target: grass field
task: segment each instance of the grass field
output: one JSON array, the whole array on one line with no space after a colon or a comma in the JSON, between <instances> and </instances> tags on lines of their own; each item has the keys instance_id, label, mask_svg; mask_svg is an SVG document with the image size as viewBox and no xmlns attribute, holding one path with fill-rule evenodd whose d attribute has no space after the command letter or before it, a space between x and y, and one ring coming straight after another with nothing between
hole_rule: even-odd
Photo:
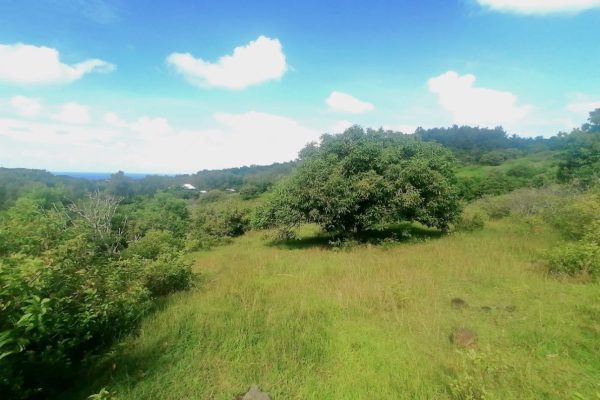
<instances>
[{"instance_id":1,"label":"grass field","mask_svg":"<svg viewBox=\"0 0 600 400\"><path fill-rule=\"evenodd\" d=\"M162 308L145 319L138 334L123 341L101 364L101 369L89 374L87 387L66 397L83 398L105 387L119 399L234 399L254 382L275 399L599 399L600 387L600 285L549 278L537 262L540 252L554 245L559 238L549 230L509 219L487 224L485 230L386 246L361 246L346 250L333 250L320 245L309 227L303 233L305 239L291 245L275 245L255 231L235 240L232 244L191 256L204 281L198 289L168 298ZM477 349L465 350L451 343L449 335L462 326L477 333ZM453 308L451 299L462 298L469 307Z\"/></svg>"}]
</instances>

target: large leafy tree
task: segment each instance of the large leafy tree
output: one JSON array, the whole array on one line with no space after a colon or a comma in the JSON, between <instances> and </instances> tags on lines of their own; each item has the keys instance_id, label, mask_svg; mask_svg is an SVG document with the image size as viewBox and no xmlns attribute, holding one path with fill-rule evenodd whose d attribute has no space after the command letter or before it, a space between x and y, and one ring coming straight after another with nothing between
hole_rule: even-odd
<instances>
[{"instance_id":1,"label":"large leafy tree","mask_svg":"<svg viewBox=\"0 0 600 400\"><path fill-rule=\"evenodd\" d=\"M288 233L301 223L316 223L325 231L348 236L387 223L402 221L417 221L427 226L446 230L459 214L460 210L455 184L454 159L450 151L435 143L424 143L409 135L382 131L366 130L355 126L338 135L323 135L320 145L310 144L300 152L300 164L297 170L289 179L278 186L267 203L256 215L260 226L267 227L279 227L282 233Z\"/></svg>"}]
</instances>

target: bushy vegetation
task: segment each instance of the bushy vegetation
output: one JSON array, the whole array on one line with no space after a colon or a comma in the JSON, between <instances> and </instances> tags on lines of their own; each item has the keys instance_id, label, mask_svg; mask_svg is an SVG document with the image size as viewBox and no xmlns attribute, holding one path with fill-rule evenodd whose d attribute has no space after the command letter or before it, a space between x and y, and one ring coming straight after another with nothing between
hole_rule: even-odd
<instances>
[{"instance_id":1,"label":"bushy vegetation","mask_svg":"<svg viewBox=\"0 0 600 400\"><path fill-rule=\"evenodd\" d=\"M548 260L549 270L554 273L572 275L586 275L594 279L600 276L600 194L594 193L579 196L571 202L563 204L561 209L553 216L552 223L571 241L548 252Z\"/></svg>"},{"instance_id":2,"label":"bushy vegetation","mask_svg":"<svg viewBox=\"0 0 600 400\"><path fill-rule=\"evenodd\" d=\"M143 218L134 218L136 224L128 226L127 213L120 209L119 201L112 196L96 192L75 202L49 203L33 197L22 197L0 217L0 391L10 398L35 396L50 397L53 390L68 382L71 370L87 355L109 343L115 338L129 331L152 306L155 297L191 287L194 278L189 265L182 260L176 241L171 231L141 230ZM141 235L127 249L127 237ZM152 216L154 211L151 207L146 211Z\"/></svg>"},{"instance_id":3,"label":"bushy vegetation","mask_svg":"<svg viewBox=\"0 0 600 400\"><path fill-rule=\"evenodd\" d=\"M195 211L192 219L191 228L187 238L187 247L192 250L205 249L227 242L231 238L239 236L245 233L250 227L250 223L249 210L229 205L223 207L198 207Z\"/></svg>"},{"instance_id":4,"label":"bushy vegetation","mask_svg":"<svg viewBox=\"0 0 600 400\"><path fill-rule=\"evenodd\" d=\"M383 223L395 223L401 221L414 221L446 231L460 213L460 209L455 184L454 159L449 151L436 144L423 143L402 135L353 127L340 135L324 135L319 146L310 145L301 152L301 159L298 169L288 180L277 188L267 203L257 214L257 225L264 227L279 227L286 235L302 223L317 223L324 231L346 236L359 233Z\"/></svg>"},{"instance_id":5,"label":"bushy vegetation","mask_svg":"<svg viewBox=\"0 0 600 400\"><path fill-rule=\"evenodd\" d=\"M576 130L569 135L564 136L564 150L561 151L561 160L559 164L558 177L563 182L575 181L583 187L589 187L600 183L600 108L591 113L587 123L583 125L580 129Z\"/></svg>"}]
</instances>

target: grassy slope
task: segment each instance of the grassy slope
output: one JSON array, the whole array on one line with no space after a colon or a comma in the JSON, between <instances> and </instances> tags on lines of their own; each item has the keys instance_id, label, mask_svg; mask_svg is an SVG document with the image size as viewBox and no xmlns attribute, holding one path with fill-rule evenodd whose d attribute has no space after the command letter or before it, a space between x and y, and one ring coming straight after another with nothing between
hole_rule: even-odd
<instances>
[{"instance_id":1,"label":"grassy slope","mask_svg":"<svg viewBox=\"0 0 600 400\"><path fill-rule=\"evenodd\" d=\"M451 398L452 385L456 399L471 392L476 396L484 388L492 398L511 399L572 398L576 391L591 399L600 391L600 286L560 281L545 276L534 264L537 252L552 245L558 238L544 229L533 230L518 222L503 221L490 224L483 231L446 237L421 243L404 243L391 248L363 247L337 252L309 244L292 248L272 246L257 233L250 233L227 246L193 256L206 279L201 289L171 297L163 309L144 320L139 336L128 339L108 362L110 373L95 378L86 395L106 384L121 399L232 399L254 382L277 399L342 399ZM458 350L448 339L453 328L466 325L478 333L479 349L474 352ZM456 296L465 299L471 306L463 310L452 309L449 301ZM513 313L505 309L509 304L517 307ZM492 312L482 311L481 306L492 306Z\"/></svg>"},{"instance_id":2,"label":"grassy slope","mask_svg":"<svg viewBox=\"0 0 600 400\"><path fill-rule=\"evenodd\" d=\"M511 168L516 166L525 165L554 176L556 167L556 153L549 151L531 154L506 161L500 165L495 166L472 164L467 164L463 165L458 169L457 174L460 177L475 177L484 178L490 173L494 171L505 173Z\"/></svg>"}]
</instances>

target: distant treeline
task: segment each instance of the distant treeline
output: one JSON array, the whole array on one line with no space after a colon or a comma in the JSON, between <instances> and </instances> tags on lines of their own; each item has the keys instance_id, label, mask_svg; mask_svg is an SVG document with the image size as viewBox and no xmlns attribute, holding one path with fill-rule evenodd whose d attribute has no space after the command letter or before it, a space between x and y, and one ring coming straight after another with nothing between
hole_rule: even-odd
<instances>
[{"instance_id":1,"label":"distant treeline","mask_svg":"<svg viewBox=\"0 0 600 400\"><path fill-rule=\"evenodd\" d=\"M515 156L549 150L556 150L564 146L564 134L560 134L547 138L540 136L533 138L525 138L514 135L509 136L507 132L501 127L487 128L455 125L447 128L417 129L415 134L420 140L437 142L451 149L460 160L471 162L480 162L484 164L499 164L507 158L514 158ZM489 153L494 152L490 157Z\"/></svg>"},{"instance_id":2,"label":"distant treeline","mask_svg":"<svg viewBox=\"0 0 600 400\"><path fill-rule=\"evenodd\" d=\"M98 190L127 199L132 197L152 195L160 191L170 191L182 198L198 197L201 191L218 191L233 189L246 199L256 197L269 190L282 178L290 174L302 159L302 152L311 150L313 143L300 152L299 160L263 166L255 165L217 170L203 170L194 174L170 176L150 175L140 179L133 179L118 171L107 180L95 181L56 175L40 170L0 168L0 210L9 207L24 193L31 191L37 185L56 187L76 198L87 192ZM595 180L598 168L598 138L600 131L600 109L591 112L587 123L569 133L562 132L549 138L540 137L526 138L508 134L502 127L488 128L455 125L447 128L417 129L414 135L406 135L425 142L436 142L450 149L458 160L465 165L481 165L498 166L510 160L537 153L550 152L557 157L558 179L563 181L576 178L584 181ZM549 171L536 171L528 165L503 174L480 178L473 178L464 183L469 187L464 197L471 199L487 194L499 194L522 186L541 185L549 179ZM181 186L186 183L195 186L196 191L184 190ZM387 135L404 135L398 132L386 131Z\"/></svg>"}]
</instances>

